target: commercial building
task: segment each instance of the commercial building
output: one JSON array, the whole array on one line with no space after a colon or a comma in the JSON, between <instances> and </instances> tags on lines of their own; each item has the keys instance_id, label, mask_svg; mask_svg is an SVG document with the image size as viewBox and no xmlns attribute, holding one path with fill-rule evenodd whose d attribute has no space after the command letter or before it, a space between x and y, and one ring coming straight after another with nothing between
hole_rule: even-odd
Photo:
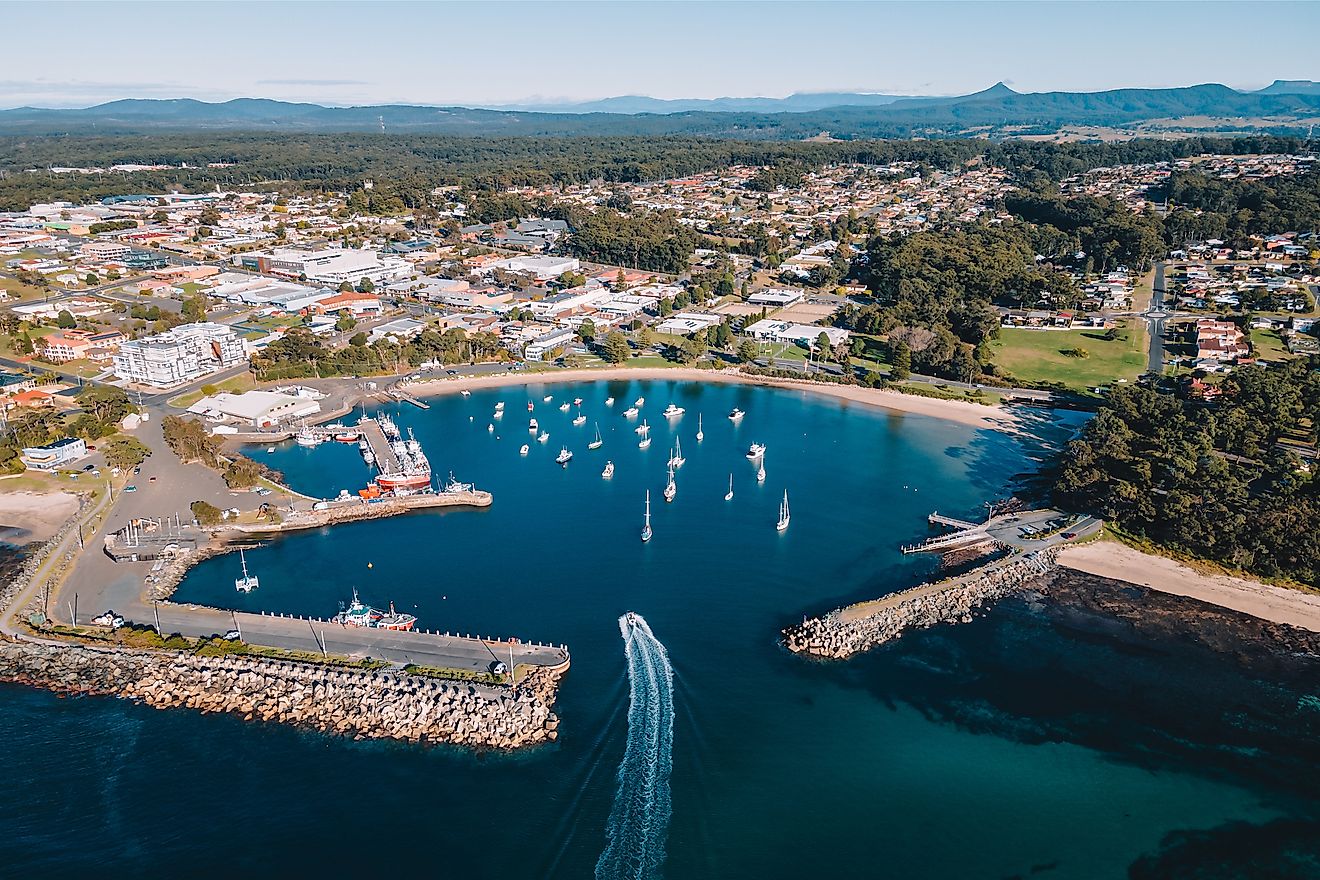
<instances>
[{"instance_id":1,"label":"commercial building","mask_svg":"<svg viewBox=\"0 0 1320 880\"><path fill-rule=\"evenodd\" d=\"M81 358L104 359L128 339L122 333L116 330L103 332L75 329L68 329L48 336L38 341L40 354L43 359L52 363L64 363Z\"/></svg>"},{"instance_id":2,"label":"commercial building","mask_svg":"<svg viewBox=\"0 0 1320 880\"><path fill-rule=\"evenodd\" d=\"M826 335L832 347L847 342L850 332L840 328L811 325L766 319L757 322L745 328L744 333L757 340L793 344L800 344L806 347L813 347L822 332Z\"/></svg>"},{"instance_id":3,"label":"commercial building","mask_svg":"<svg viewBox=\"0 0 1320 880\"><path fill-rule=\"evenodd\" d=\"M308 417L321 411L321 405L317 400L273 391L252 390L242 394L221 393L204 398L187 409L191 413L215 419L225 418L246 422L255 427L261 428Z\"/></svg>"},{"instance_id":4,"label":"commercial building","mask_svg":"<svg viewBox=\"0 0 1320 880\"><path fill-rule=\"evenodd\" d=\"M20 457L26 468L34 470L51 471L86 457L88 453L85 441L79 438L66 438L44 446L23 448Z\"/></svg>"},{"instance_id":5,"label":"commercial building","mask_svg":"<svg viewBox=\"0 0 1320 880\"><path fill-rule=\"evenodd\" d=\"M577 334L570 328L560 328L538 337L527 343L524 349L524 359L531 361L541 361L548 354L556 349L566 347L574 343L577 339Z\"/></svg>"},{"instance_id":6,"label":"commercial building","mask_svg":"<svg viewBox=\"0 0 1320 880\"><path fill-rule=\"evenodd\" d=\"M547 281L558 277L567 272L577 272L580 267L580 261L574 258L527 256L519 256L491 262L489 268L496 268L511 272L529 275L540 281Z\"/></svg>"},{"instance_id":7,"label":"commercial building","mask_svg":"<svg viewBox=\"0 0 1320 880\"><path fill-rule=\"evenodd\" d=\"M132 252L132 247L119 242L105 241L93 241L81 246L79 250L80 255L89 259L102 261L113 260L122 260Z\"/></svg>"},{"instance_id":8,"label":"commercial building","mask_svg":"<svg viewBox=\"0 0 1320 880\"><path fill-rule=\"evenodd\" d=\"M779 289L766 289L755 292L749 296L748 302L753 305L760 305L773 308L789 306L802 300L804 296L804 290L789 288L781 288Z\"/></svg>"},{"instance_id":9,"label":"commercial building","mask_svg":"<svg viewBox=\"0 0 1320 880\"><path fill-rule=\"evenodd\" d=\"M230 327L210 322L183 325L153 336L123 343L113 358L115 375L132 383L162 388L171 388L243 362L248 357L244 342Z\"/></svg>"},{"instance_id":10,"label":"commercial building","mask_svg":"<svg viewBox=\"0 0 1320 880\"><path fill-rule=\"evenodd\" d=\"M334 286L347 282L355 286L365 279L378 285L408 277L413 273L409 262L396 257L382 257L377 251L369 250L339 249L311 250L294 248L274 249L266 254L245 254L238 258L239 265L255 271Z\"/></svg>"}]
</instances>

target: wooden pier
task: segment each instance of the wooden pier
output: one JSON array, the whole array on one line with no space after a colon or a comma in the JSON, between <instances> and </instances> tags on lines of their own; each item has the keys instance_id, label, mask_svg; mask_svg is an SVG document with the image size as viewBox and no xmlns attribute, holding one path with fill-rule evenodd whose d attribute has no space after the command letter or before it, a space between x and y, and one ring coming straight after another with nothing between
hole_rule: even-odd
<instances>
[{"instance_id":1,"label":"wooden pier","mask_svg":"<svg viewBox=\"0 0 1320 880\"><path fill-rule=\"evenodd\" d=\"M930 538L922 543L902 546L901 551L905 554L925 552L945 552L995 541L987 530L989 522L979 524L942 515L933 511L928 517L929 523L956 529L951 533Z\"/></svg>"}]
</instances>

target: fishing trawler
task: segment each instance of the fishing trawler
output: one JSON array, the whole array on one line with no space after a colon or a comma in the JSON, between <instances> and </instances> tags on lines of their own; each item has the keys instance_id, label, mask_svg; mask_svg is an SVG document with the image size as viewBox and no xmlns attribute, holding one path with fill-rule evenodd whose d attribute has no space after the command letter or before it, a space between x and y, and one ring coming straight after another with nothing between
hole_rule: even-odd
<instances>
[{"instance_id":1,"label":"fishing trawler","mask_svg":"<svg viewBox=\"0 0 1320 880\"><path fill-rule=\"evenodd\" d=\"M238 592L248 593L259 587L259 581L257 577L249 574L245 559L244 550L240 547L240 556L242 575L240 578L235 579L235 587Z\"/></svg>"},{"instance_id":2,"label":"fishing trawler","mask_svg":"<svg viewBox=\"0 0 1320 880\"><path fill-rule=\"evenodd\" d=\"M354 588L352 602L346 607L340 602L340 610L330 621L346 626L384 629L398 631L411 631L418 620L415 615L397 612L391 602L388 612L382 612L363 603Z\"/></svg>"},{"instance_id":3,"label":"fishing trawler","mask_svg":"<svg viewBox=\"0 0 1320 880\"><path fill-rule=\"evenodd\" d=\"M295 440L298 445L306 447L314 447L318 445L322 442L322 438L304 425L295 435Z\"/></svg>"}]
</instances>

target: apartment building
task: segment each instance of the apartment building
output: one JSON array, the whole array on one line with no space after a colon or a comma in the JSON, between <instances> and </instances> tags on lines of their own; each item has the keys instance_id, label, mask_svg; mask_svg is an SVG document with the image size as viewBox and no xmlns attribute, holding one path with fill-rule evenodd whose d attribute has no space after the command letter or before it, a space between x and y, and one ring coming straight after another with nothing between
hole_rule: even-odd
<instances>
[{"instance_id":1,"label":"apartment building","mask_svg":"<svg viewBox=\"0 0 1320 880\"><path fill-rule=\"evenodd\" d=\"M247 356L245 342L231 327L209 322L183 325L153 336L123 343L113 358L114 370L117 376L130 382L160 388L171 388L243 362Z\"/></svg>"}]
</instances>

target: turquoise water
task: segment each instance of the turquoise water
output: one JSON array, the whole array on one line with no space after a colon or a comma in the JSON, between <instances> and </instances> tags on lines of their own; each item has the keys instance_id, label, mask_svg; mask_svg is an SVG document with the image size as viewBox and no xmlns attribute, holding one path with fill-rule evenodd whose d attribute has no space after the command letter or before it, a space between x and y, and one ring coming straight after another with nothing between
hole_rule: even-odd
<instances>
[{"instance_id":1,"label":"turquoise water","mask_svg":"<svg viewBox=\"0 0 1320 880\"><path fill-rule=\"evenodd\" d=\"M492 508L421 514L289 536L247 554L262 589L248 596L234 593L235 559L209 559L188 575L176 599L240 608L329 615L355 586L373 604L393 601L432 628L568 643L574 662L560 693L561 741L514 757L336 740L311 733L95 699L71 701L15 688L0 690L0 741L11 745L11 785L0 798L0 859L44 872L94 870L112 859L188 859L189 874L342 875L390 869L451 876L591 877L602 854L628 734L629 684L618 617L630 609L643 615L673 664L672 801L662 875L670 877L1118 877L1172 833L1315 818L1317 721L1281 710L1300 695L1222 662L1075 633L1013 601L971 624L920 633L847 664L816 664L785 654L776 643L777 630L804 614L909 586L931 572L934 559L899 555L898 546L924 536L929 511L974 517L1040 455L1037 443L921 417L897 415L785 391L651 381L494 390L436 399L428 412L402 405L389 410L422 441L435 469L493 492ZM327 496L361 487L368 474L353 446L253 450L300 491ZM679 435L686 458L672 505L661 501L668 447ZM621 411L643 393L654 442L644 451ZM523 458L529 394L549 439ZM753 440L768 444L763 485L743 454ZM639 542L644 491L651 489L655 539ZM575 428L557 404L581 395L587 424ZM1057 443L1076 423L1042 418L1037 431ZM786 533L775 532L778 502L787 488L794 516ZM688 412L671 423L659 415L671 399ZM552 462L563 444L576 454L566 469ZM598 420L606 447L586 450ZM735 404L748 412L739 426L725 418ZM613 481L599 477L607 457L618 467ZM735 500L722 500L733 473ZM706 440L694 440L700 411ZM491 419L500 398L508 414Z\"/></svg>"}]
</instances>

